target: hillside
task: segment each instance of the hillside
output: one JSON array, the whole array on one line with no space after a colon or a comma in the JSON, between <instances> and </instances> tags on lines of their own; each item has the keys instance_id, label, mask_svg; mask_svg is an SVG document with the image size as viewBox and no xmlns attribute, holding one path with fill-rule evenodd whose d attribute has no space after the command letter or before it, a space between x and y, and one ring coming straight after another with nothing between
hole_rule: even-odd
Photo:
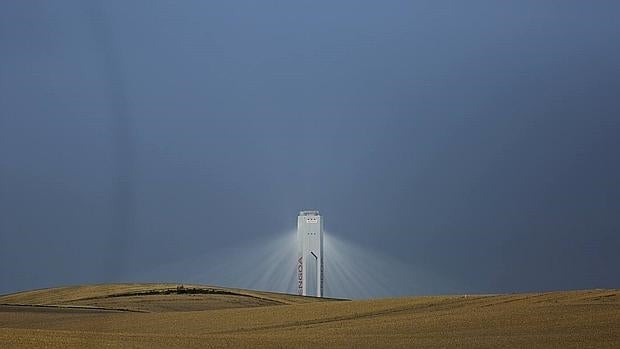
<instances>
[{"instance_id":1,"label":"hillside","mask_svg":"<svg viewBox=\"0 0 620 349\"><path fill-rule=\"evenodd\" d=\"M301 347L447 347L618 347L620 343L620 290L592 290L523 294L413 297L356 301L338 301L273 293L184 284L185 291L176 292L176 285L128 284L82 286L30 291L0 297L0 342L11 348L78 348L82 347L183 348L227 347L242 348Z\"/></svg>"},{"instance_id":2,"label":"hillside","mask_svg":"<svg viewBox=\"0 0 620 349\"><path fill-rule=\"evenodd\" d=\"M37 305L60 308L98 308L110 310L125 310L147 312L186 311L194 311L233 308L244 308L261 306L295 304L325 301L329 299L306 297L287 294L236 289L201 285L151 284L105 284L97 285L73 286L29 291L0 296L0 304L25 305Z\"/></svg>"}]
</instances>

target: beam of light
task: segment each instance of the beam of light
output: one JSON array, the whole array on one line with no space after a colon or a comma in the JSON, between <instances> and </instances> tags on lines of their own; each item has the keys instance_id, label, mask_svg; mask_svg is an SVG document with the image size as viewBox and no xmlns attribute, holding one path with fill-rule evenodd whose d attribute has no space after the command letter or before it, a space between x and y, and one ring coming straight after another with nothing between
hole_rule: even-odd
<instances>
[{"instance_id":1,"label":"beam of light","mask_svg":"<svg viewBox=\"0 0 620 349\"><path fill-rule=\"evenodd\" d=\"M154 268L154 269L141 273L138 277L143 280L196 283L238 288L293 293L295 289L294 284L296 261L296 232L290 232L274 236L268 236L234 248L221 248L212 250L208 252Z\"/></svg>"},{"instance_id":2,"label":"beam of light","mask_svg":"<svg viewBox=\"0 0 620 349\"><path fill-rule=\"evenodd\" d=\"M92 37L100 53L102 69L105 78L103 87L101 91L106 99L110 124L114 142L114 154L116 170L114 178L115 191L112 199L113 224L107 235L108 240L104 248L106 249L104 265L105 278L109 281L118 281L124 273L128 251L129 239L133 232L135 215L134 171L135 161L135 144L133 129L133 122L126 90L126 78L122 70L118 46L111 32L110 19L106 17L104 9L95 2L84 2L84 10L89 21Z\"/></svg>"},{"instance_id":3,"label":"beam of light","mask_svg":"<svg viewBox=\"0 0 620 349\"><path fill-rule=\"evenodd\" d=\"M279 235L266 237L243 246L219 249L163 266L140 276L150 280L205 284L229 287L289 293L296 293L296 266L297 244L295 231ZM368 248L343 239L326 231L324 238L325 297L358 299L410 295L435 294L447 289L458 289L452 282L431 271L407 264Z\"/></svg>"},{"instance_id":4,"label":"beam of light","mask_svg":"<svg viewBox=\"0 0 620 349\"><path fill-rule=\"evenodd\" d=\"M413 265L409 265L373 250L343 239L327 231L324 238L325 247L325 278L326 296L341 298L350 298L357 299L420 294L427 293L430 284L436 285L437 278Z\"/></svg>"}]
</instances>

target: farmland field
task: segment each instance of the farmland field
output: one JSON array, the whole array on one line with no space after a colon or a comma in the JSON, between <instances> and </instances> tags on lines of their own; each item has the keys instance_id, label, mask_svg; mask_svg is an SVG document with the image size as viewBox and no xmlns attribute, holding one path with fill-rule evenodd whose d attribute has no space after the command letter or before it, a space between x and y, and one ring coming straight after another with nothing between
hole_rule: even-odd
<instances>
[{"instance_id":1,"label":"farmland field","mask_svg":"<svg viewBox=\"0 0 620 349\"><path fill-rule=\"evenodd\" d=\"M213 348L223 347L240 348L365 347L369 348L386 347L399 348L424 347L620 347L620 290L591 290L522 294L430 296L348 301L197 285L145 284L113 284L107 285L77 286L38 290L0 296L0 348L72 348L95 347L130 348Z\"/></svg>"}]
</instances>

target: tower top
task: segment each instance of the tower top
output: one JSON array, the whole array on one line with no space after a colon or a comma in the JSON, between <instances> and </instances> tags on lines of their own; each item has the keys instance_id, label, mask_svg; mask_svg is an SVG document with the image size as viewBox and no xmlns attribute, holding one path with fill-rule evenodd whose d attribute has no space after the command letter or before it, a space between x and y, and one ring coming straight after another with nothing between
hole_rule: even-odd
<instances>
[{"instance_id":1,"label":"tower top","mask_svg":"<svg viewBox=\"0 0 620 349\"><path fill-rule=\"evenodd\" d=\"M299 216L319 216L320 214L318 210L304 210L299 212Z\"/></svg>"}]
</instances>

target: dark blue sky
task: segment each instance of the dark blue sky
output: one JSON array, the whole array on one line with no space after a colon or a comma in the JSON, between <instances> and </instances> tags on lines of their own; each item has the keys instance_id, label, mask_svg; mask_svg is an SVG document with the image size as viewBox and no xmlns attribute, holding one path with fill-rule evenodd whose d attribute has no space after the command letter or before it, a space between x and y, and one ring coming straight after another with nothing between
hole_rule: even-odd
<instances>
[{"instance_id":1,"label":"dark blue sky","mask_svg":"<svg viewBox=\"0 0 620 349\"><path fill-rule=\"evenodd\" d=\"M435 286L436 293L500 292L620 286L620 3L616 1L444 1L191 1L181 2L145 1L4 1L0 3L0 292L67 284L134 280L141 270L273 237L294 228L299 209L320 208L329 232L415 268L431 271L459 286ZM397 294L409 292L397 283L386 286Z\"/></svg>"}]
</instances>

